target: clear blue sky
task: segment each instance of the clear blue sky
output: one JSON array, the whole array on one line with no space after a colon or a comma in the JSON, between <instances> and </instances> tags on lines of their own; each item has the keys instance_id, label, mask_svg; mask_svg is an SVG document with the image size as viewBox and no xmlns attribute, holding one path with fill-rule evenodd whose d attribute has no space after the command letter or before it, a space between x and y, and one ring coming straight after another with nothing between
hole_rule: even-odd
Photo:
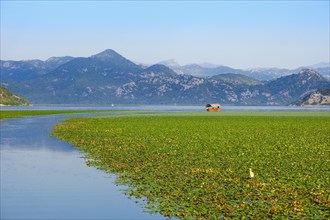
<instances>
[{"instance_id":1,"label":"clear blue sky","mask_svg":"<svg viewBox=\"0 0 330 220\"><path fill-rule=\"evenodd\" d=\"M208 62L239 68L260 67L281 67L292 68L322 62L329 62L329 1L179 1L11 1L1 0L1 60L39 59L44 60L52 56L79 56L86 57L107 49L113 49L130 60L150 64L171 58L175 58L180 64Z\"/></svg>"}]
</instances>

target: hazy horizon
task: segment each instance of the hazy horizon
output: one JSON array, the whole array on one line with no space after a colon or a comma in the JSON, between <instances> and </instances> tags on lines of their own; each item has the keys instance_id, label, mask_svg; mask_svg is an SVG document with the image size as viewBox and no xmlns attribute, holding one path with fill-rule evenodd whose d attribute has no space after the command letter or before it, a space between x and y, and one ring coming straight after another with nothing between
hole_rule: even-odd
<instances>
[{"instance_id":1,"label":"hazy horizon","mask_svg":"<svg viewBox=\"0 0 330 220\"><path fill-rule=\"evenodd\" d=\"M329 62L329 1L248 1L236 1L232 2L224 1L163 1L159 2L145 1L69 1L1 1L1 60L25 60L36 59L45 60L54 56L88 57L108 49L112 49L133 62L149 64L154 64L164 60L174 59L182 65L194 63L210 63L244 69L262 67L273 67L293 69L303 66L316 64L322 62Z\"/></svg>"}]
</instances>

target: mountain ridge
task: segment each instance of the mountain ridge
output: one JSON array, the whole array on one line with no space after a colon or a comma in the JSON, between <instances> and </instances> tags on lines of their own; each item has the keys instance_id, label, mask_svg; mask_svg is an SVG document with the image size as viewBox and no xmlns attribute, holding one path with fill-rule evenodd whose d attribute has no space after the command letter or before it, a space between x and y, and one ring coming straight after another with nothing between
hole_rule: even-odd
<instances>
[{"instance_id":1,"label":"mountain ridge","mask_svg":"<svg viewBox=\"0 0 330 220\"><path fill-rule=\"evenodd\" d=\"M305 96L293 104L303 106L318 105L330 105L330 89L325 89L321 90L317 90L310 93Z\"/></svg>"},{"instance_id":2,"label":"mountain ridge","mask_svg":"<svg viewBox=\"0 0 330 220\"><path fill-rule=\"evenodd\" d=\"M313 90L329 88L329 82L313 70L305 69L296 73L299 77L290 75L269 81L255 84L242 83L237 80L231 81L209 77L198 77L183 73L179 74L172 69L162 64L157 64L144 68L134 63L112 50L106 50L89 57L74 58L47 73L25 72L26 76L21 79L11 78L9 73L1 71L1 83L18 94L22 94L34 103L51 104L105 104L109 103L136 104L203 104L207 102L220 102L224 104L239 105L284 105L292 103L302 96ZM219 71L223 69L231 70L231 67L217 66Z\"/></svg>"},{"instance_id":3,"label":"mountain ridge","mask_svg":"<svg viewBox=\"0 0 330 220\"><path fill-rule=\"evenodd\" d=\"M322 62L312 65L308 65L296 68L297 69L290 69L273 67L267 68L253 68L241 69L233 68L228 66L209 63L206 62L198 64L191 64L181 65L174 59L170 59L168 60L161 61L156 64L162 64L169 67L179 74L186 74L201 77L211 77L215 75L232 73L235 74L241 74L262 81L268 81L287 75L291 75L304 68L310 68L318 71L321 75L330 80L330 62ZM25 71L30 69L30 73L45 74L65 63L80 57L62 56L64 57L50 57L44 61L40 60L23 60L19 61L9 60L0 60L0 65L3 78L9 77L14 78L18 71L20 73L20 64ZM133 63L141 68L146 68L153 65L142 64L137 62L133 62L127 59L112 49L106 49L106 50L86 58L95 58L99 57L105 61L114 57ZM18 74L19 76L15 78L17 79L21 78L22 74Z\"/></svg>"}]
</instances>

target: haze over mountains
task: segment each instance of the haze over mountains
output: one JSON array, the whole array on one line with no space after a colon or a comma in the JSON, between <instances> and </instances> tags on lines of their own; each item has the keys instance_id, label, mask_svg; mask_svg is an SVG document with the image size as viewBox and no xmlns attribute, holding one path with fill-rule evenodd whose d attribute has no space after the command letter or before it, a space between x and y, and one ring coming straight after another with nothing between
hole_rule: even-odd
<instances>
[{"instance_id":1,"label":"haze over mountains","mask_svg":"<svg viewBox=\"0 0 330 220\"><path fill-rule=\"evenodd\" d=\"M298 72L302 69L307 68L313 69L318 72L326 78L330 80L330 63L326 63L324 62L317 64L301 67L295 69L275 68L258 68L240 69L236 69L231 67L219 65L208 63L181 65L174 59L170 59L162 61L157 64L162 64L169 67L175 71L180 74L187 74L200 77L207 77L216 75L221 74L225 74L229 73L240 74L251 77L258 80L265 81L275 79L279 77L293 74Z\"/></svg>"},{"instance_id":2,"label":"haze over mountains","mask_svg":"<svg viewBox=\"0 0 330 220\"><path fill-rule=\"evenodd\" d=\"M304 68L299 68L295 70L279 69L275 68L267 69L260 69L242 70L205 63L200 65L194 64L181 66L172 61L153 65L147 67L136 64L112 50L107 50L89 57L54 57L44 61L37 60L23 61L0 61L1 71L1 78L0 83L14 92L34 103L51 104L108 104L115 103L144 104L195 104L202 105L208 102L219 102L224 104L245 105L288 105L314 91L329 88L329 82L324 76L329 77L329 63L316 66L312 69Z\"/></svg>"}]
</instances>

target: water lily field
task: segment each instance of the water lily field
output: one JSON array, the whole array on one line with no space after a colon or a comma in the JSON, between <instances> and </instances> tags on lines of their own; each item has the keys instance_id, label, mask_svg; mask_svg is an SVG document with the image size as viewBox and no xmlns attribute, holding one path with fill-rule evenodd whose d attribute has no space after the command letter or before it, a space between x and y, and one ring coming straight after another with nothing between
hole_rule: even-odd
<instances>
[{"instance_id":1,"label":"water lily field","mask_svg":"<svg viewBox=\"0 0 330 220\"><path fill-rule=\"evenodd\" d=\"M116 110L70 110L0 110L0 119L15 118L25 117L32 116L52 115L61 114L72 114L87 113L91 113L110 112L115 112Z\"/></svg>"},{"instance_id":2,"label":"water lily field","mask_svg":"<svg viewBox=\"0 0 330 220\"><path fill-rule=\"evenodd\" d=\"M147 210L157 212L170 217L184 219L220 219L225 218L284 219L326 219L330 218L330 117L329 112L233 113L201 113L184 113L130 114L123 115L73 118L57 125L53 133L57 137L69 142L85 152L87 163L109 172L118 174L118 182L129 187L126 193L130 196L148 199ZM255 175L251 178L249 172L250 167Z\"/></svg>"}]
</instances>

